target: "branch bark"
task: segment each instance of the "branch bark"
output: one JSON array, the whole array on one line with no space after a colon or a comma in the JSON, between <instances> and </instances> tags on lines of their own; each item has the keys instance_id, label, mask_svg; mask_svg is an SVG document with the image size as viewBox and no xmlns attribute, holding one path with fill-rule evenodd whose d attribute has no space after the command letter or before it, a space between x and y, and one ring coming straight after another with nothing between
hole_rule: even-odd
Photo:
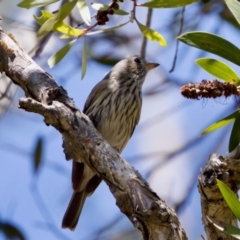
<instances>
[{"instance_id":1,"label":"branch bark","mask_svg":"<svg viewBox=\"0 0 240 240\"><path fill-rule=\"evenodd\" d=\"M46 124L51 125L59 131L63 138L63 148L67 160L71 159L77 161L81 158L107 183L116 200L116 203L121 211L126 215L136 228L142 232L143 238L147 240L166 239L185 240L187 237L173 209L169 208L163 200L161 200L139 173L118 154L102 137L94 127L89 118L77 109L72 99L68 97L67 93L61 86L59 87L51 75L42 70L20 47L14 39L12 35L6 33L0 29L0 70L6 74L12 81L23 89L27 98L20 99L19 106L26 111L37 113L43 116Z\"/></svg>"},{"instance_id":2,"label":"branch bark","mask_svg":"<svg viewBox=\"0 0 240 240\"><path fill-rule=\"evenodd\" d=\"M201 196L202 218L206 234L209 240L231 240L236 239L226 234L218 229L212 224L211 220L217 222L219 221L230 224L236 227L238 226L236 218L226 203L221 194L216 183L216 179L223 181L236 195L239 190L240 183L239 179L240 173L240 164L239 155L236 159L228 157L219 156L216 154L212 154L209 159L208 163L202 171L199 177L199 183L198 188Z\"/></svg>"}]
</instances>

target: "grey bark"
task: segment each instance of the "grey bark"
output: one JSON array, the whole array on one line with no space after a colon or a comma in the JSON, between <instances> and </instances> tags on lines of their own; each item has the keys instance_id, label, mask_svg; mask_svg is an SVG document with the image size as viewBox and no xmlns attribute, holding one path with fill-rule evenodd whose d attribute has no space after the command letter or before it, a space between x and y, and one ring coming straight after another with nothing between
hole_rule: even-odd
<instances>
[{"instance_id":1,"label":"grey bark","mask_svg":"<svg viewBox=\"0 0 240 240\"><path fill-rule=\"evenodd\" d=\"M139 173L118 154L102 137L94 127L89 118L77 109L72 99L68 97L67 93L63 88L58 86L53 77L41 69L28 55L19 45L12 36L0 29L0 71L5 73L12 81L23 89L27 98L20 99L19 107L27 111L37 113L43 116L46 124L51 125L59 131L63 139L63 148L67 160L71 160L77 161L81 158L107 183L116 200L117 206L142 233L143 239L155 240L158 239L164 240L165 239L173 240L187 239L185 232L180 223L174 211L162 200L157 195Z\"/></svg>"}]
</instances>

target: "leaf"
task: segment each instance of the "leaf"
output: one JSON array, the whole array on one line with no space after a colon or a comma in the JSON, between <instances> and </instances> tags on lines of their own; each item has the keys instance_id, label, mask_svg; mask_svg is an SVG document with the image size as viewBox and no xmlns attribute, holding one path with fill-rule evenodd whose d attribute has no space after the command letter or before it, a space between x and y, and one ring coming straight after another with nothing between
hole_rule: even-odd
<instances>
[{"instance_id":1,"label":"leaf","mask_svg":"<svg viewBox=\"0 0 240 240\"><path fill-rule=\"evenodd\" d=\"M162 35L158 33L158 32L151 29L144 25L143 25L137 21L137 25L138 24L140 30L145 37L152 41L157 41L161 46L165 46L167 45L165 40Z\"/></svg>"},{"instance_id":2,"label":"leaf","mask_svg":"<svg viewBox=\"0 0 240 240\"><path fill-rule=\"evenodd\" d=\"M240 117L239 117L237 118L236 118L234 123L233 126L231 133L230 139L229 142L229 148L228 146L229 152L231 152L239 145L240 141Z\"/></svg>"},{"instance_id":3,"label":"leaf","mask_svg":"<svg viewBox=\"0 0 240 240\"><path fill-rule=\"evenodd\" d=\"M100 10L102 11L107 10L109 6L107 5L102 4L98 3L93 3L91 4L92 8L93 8L98 11ZM119 15L129 15L129 13L121 9L114 9L114 14Z\"/></svg>"},{"instance_id":4,"label":"leaf","mask_svg":"<svg viewBox=\"0 0 240 240\"><path fill-rule=\"evenodd\" d=\"M221 181L219 180L217 180L217 184L219 188L224 199L231 210L237 219L240 220L240 204L239 200L235 194L236 193L233 193L229 187Z\"/></svg>"},{"instance_id":5,"label":"leaf","mask_svg":"<svg viewBox=\"0 0 240 240\"><path fill-rule=\"evenodd\" d=\"M208 218L211 223L219 230L223 232L236 238L236 239L240 239L240 229L239 229L236 227L231 225L218 220Z\"/></svg>"},{"instance_id":6,"label":"leaf","mask_svg":"<svg viewBox=\"0 0 240 240\"><path fill-rule=\"evenodd\" d=\"M73 40L67 44L56 53L48 59L48 64L50 68L51 68L61 61L62 59L68 52L72 47L73 45L76 41L76 39Z\"/></svg>"},{"instance_id":7,"label":"leaf","mask_svg":"<svg viewBox=\"0 0 240 240\"><path fill-rule=\"evenodd\" d=\"M5 222L0 222L0 233L3 233L6 237L6 239L15 239L24 240L26 239L23 234L20 230L20 229L13 225L9 223Z\"/></svg>"},{"instance_id":8,"label":"leaf","mask_svg":"<svg viewBox=\"0 0 240 240\"><path fill-rule=\"evenodd\" d=\"M82 61L82 72L81 79L83 79L85 75L87 67L87 47L86 42L86 38L85 36L83 42L83 46Z\"/></svg>"},{"instance_id":9,"label":"leaf","mask_svg":"<svg viewBox=\"0 0 240 240\"><path fill-rule=\"evenodd\" d=\"M225 0L226 4L234 16L240 25L240 2L236 0Z\"/></svg>"},{"instance_id":10,"label":"leaf","mask_svg":"<svg viewBox=\"0 0 240 240\"><path fill-rule=\"evenodd\" d=\"M44 10L41 10L42 15L39 17L38 17L34 15L34 17L36 21L40 26L44 24L48 19L54 16L55 15L51 13Z\"/></svg>"},{"instance_id":11,"label":"leaf","mask_svg":"<svg viewBox=\"0 0 240 240\"><path fill-rule=\"evenodd\" d=\"M240 66L240 49L225 39L213 34L204 32L190 32L182 35L177 38L184 43L189 45L206 51L215 54L228 60Z\"/></svg>"},{"instance_id":12,"label":"leaf","mask_svg":"<svg viewBox=\"0 0 240 240\"><path fill-rule=\"evenodd\" d=\"M35 172L37 171L40 164L41 164L42 158L43 141L42 137L39 137L36 143L36 145L34 151L34 168Z\"/></svg>"},{"instance_id":13,"label":"leaf","mask_svg":"<svg viewBox=\"0 0 240 240\"><path fill-rule=\"evenodd\" d=\"M84 22L89 26L90 26L91 22L91 17L89 9L85 1L86 0L78 0L77 5L78 8L81 16Z\"/></svg>"},{"instance_id":14,"label":"leaf","mask_svg":"<svg viewBox=\"0 0 240 240\"><path fill-rule=\"evenodd\" d=\"M64 20L69 14L75 6L77 4L77 0L73 0L73 1L67 3L62 6L59 10L58 15L57 13L57 18L59 22Z\"/></svg>"},{"instance_id":15,"label":"leaf","mask_svg":"<svg viewBox=\"0 0 240 240\"><path fill-rule=\"evenodd\" d=\"M210 126L204 130L201 134L202 135L207 134L218 129L219 128L220 128L230 123L240 116L240 110L237 111L220 120Z\"/></svg>"},{"instance_id":16,"label":"leaf","mask_svg":"<svg viewBox=\"0 0 240 240\"><path fill-rule=\"evenodd\" d=\"M184 6L191 4L195 2L198 2L198 0L180 0L182 1L176 0L167 0L169 1L163 0L154 0L150 1L139 5L142 6L152 8L172 8Z\"/></svg>"},{"instance_id":17,"label":"leaf","mask_svg":"<svg viewBox=\"0 0 240 240\"><path fill-rule=\"evenodd\" d=\"M214 76L223 80L227 82L232 82L237 85L239 85L239 78L237 74L231 67L224 63L218 60L209 58L200 58L195 61L197 65L198 65L206 71Z\"/></svg>"},{"instance_id":18,"label":"leaf","mask_svg":"<svg viewBox=\"0 0 240 240\"><path fill-rule=\"evenodd\" d=\"M53 30L54 26L57 22L56 15L50 18L46 21L43 24L38 31L37 36L41 36Z\"/></svg>"},{"instance_id":19,"label":"leaf","mask_svg":"<svg viewBox=\"0 0 240 240\"><path fill-rule=\"evenodd\" d=\"M114 27L104 29L93 32L90 32L85 35L92 35L101 33L105 32L112 31L125 25L130 22L130 20L122 24L118 25Z\"/></svg>"},{"instance_id":20,"label":"leaf","mask_svg":"<svg viewBox=\"0 0 240 240\"><path fill-rule=\"evenodd\" d=\"M27 9L35 7L39 7L48 5L59 1L60 0L24 0L17 5L17 6L23 8L27 8Z\"/></svg>"}]
</instances>

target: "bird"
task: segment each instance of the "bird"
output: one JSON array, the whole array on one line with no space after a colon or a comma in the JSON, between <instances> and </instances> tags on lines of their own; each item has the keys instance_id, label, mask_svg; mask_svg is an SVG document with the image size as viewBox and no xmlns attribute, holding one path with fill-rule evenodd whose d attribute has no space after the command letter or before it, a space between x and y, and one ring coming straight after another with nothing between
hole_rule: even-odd
<instances>
[{"instance_id":1,"label":"bird","mask_svg":"<svg viewBox=\"0 0 240 240\"><path fill-rule=\"evenodd\" d=\"M138 124L140 117L142 102L142 86L148 71L160 65L157 63L150 63L139 56L135 55L124 59L115 64L109 73L99 82L95 86L90 93L85 103L83 111L90 119L95 127L105 140L116 150L121 153L128 141L131 137L137 124ZM85 164L84 161L80 162L73 161L72 166L72 183L73 193L70 201L62 221L62 228L68 228L73 231L77 224L86 198L91 195L102 181L101 177L97 175L95 171Z\"/></svg>"}]
</instances>

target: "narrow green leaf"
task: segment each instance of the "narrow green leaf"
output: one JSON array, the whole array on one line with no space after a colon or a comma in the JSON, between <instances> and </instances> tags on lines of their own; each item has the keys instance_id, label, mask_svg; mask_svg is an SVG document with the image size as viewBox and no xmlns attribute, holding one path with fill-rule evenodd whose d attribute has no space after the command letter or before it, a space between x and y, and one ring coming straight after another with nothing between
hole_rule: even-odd
<instances>
[{"instance_id":1,"label":"narrow green leaf","mask_svg":"<svg viewBox=\"0 0 240 240\"><path fill-rule=\"evenodd\" d=\"M86 73L87 65L87 50L86 37L84 37L83 44L82 60L82 72L81 79L83 79Z\"/></svg>"},{"instance_id":2,"label":"narrow green leaf","mask_svg":"<svg viewBox=\"0 0 240 240\"><path fill-rule=\"evenodd\" d=\"M195 61L197 65L198 65L206 71L214 76L223 80L227 82L232 82L237 85L239 85L239 78L237 74L231 67L224 63L218 60L210 58L200 58Z\"/></svg>"},{"instance_id":3,"label":"narrow green leaf","mask_svg":"<svg viewBox=\"0 0 240 240\"><path fill-rule=\"evenodd\" d=\"M225 39L213 34L204 32L190 32L182 35L177 38L184 43L194 47L197 48L210 52L226 59L240 66L240 49L230 42Z\"/></svg>"},{"instance_id":4,"label":"narrow green leaf","mask_svg":"<svg viewBox=\"0 0 240 240\"><path fill-rule=\"evenodd\" d=\"M75 6L77 4L77 0L72 0L74 1L68 2L62 6L59 10L58 14L57 15L57 19L59 22L64 20L69 14Z\"/></svg>"},{"instance_id":5,"label":"narrow green leaf","mask_svg":"<svg viewBox=\"0 0 240 240\"><path fill-rule=\"evenodd\" d=\"M34 15L34 17L37 23L41 26L49 19L52 17L54 17L54 14L51 13L44 10L41 10L42 15L39 17L38 17Z\"/></svg>"},{"instance_id":6,"label":"narrow green leaf","mask_svg":"<svg viewBox=\"0 0 240 240\"><path fill-rule=\"evenodd\" d=\"M87 33L86 35L92 35L106 32L111 31L112 31L125 25L130 22L130 20L122 24L118 25L114 27L104 29L92 32Z\"/></svg>"},{"instance_id":7,"label":"narrow green leaf","mask_svg":"<svg viewBox=\"0 0 240 240\"><path fill-rule=\"evenodd\" d=\"M228 146L229 152L231 152L239 145L240 141L240 117L239 117L237 118L236 118L234 123L233 126L231 133L230 139L229 142L229 148Z\"/></svg>"},{"instance_id":8,"label":"narrow green leaf","mask_svg":"<svg viewBox=\"0 0 240 240\"><path fill-rule=\"evenodd\" d=\"M53 30L54 28L54 26L57 22L56 16L54 16L45 21L38 31L37 36L41 36Z\"/></svg>"},{"instance_id":9,"label":"narrow green leaf","mask_svg":"<svg viewBox=\"0 0 240 240\"><path fill-rule=\"evenodd\" d=\"M236 0L225 0L226 3L228 7L235 17L239 24L240 24L240 2Z\"/></svg>"},{"instance_id":10,"label":"narrow green leaf","mask_svg":"<svg viewBox=\"0 0 240 240\"><path fill-rule=\"evenodd\" d=\"M36 145L34 151L34 168L35 172L37 171L40 164L41 164L42 158L43 141L43 140L40 136L37 140Z\"/></svg>"},{"instance_id":11,"label":"narrow green leaf","mask_svg":"<svg viewBox=\"0 0 240 240\"><path fill-rule=\"evenodd\" d=\"M27 8L27 9L35 7L39 7L48 5L59 1L60 0L24 0L17 5L17 6L23 8Z\"/></svg>"},{"instance_id":12,"label":"narrow green leaf","mask_svg":"<svg viewBox=\"0 0 240 240\"><path fill-rule=\"evenodd\" d=\"M6 237L6 239L16 239L23 240L27 239L25 237L19 228L10 223L0 221L0 233L3 233Z\"/></svg>"},{"instance_id":13,"label":"narrow green leaf","mask_svg":"<svg viewBox=\"0 0 240 240\"><path fill-rule=\"evenodd\" d=\"M227 223L225 223L221 221L213 219L209 219L216 228L221 231L227 234L236 238L236 239L240 239L240 229L234 226Z\"/></svg>"},{"instance_id":14,"label":"narrow green leaf","mask_svg":"<svg viewBox=\"0 0 240 240\"><path fill-rule=\"evenodd\" d=\"M145 37L152 41L157 41L161 46L165 46L167 45L165 40L163 36L156 31L153 30L142 24L138 22L137 23L138 25L140 30Z\"/></svg>"},{"instance_id":15,"label":"narrow green leaf","mask_svg":"<svg viewBox=\"0 0 240 240\"><path fill-rule=\"evenodd\" d=\"M98 11L100 10L103 11L108 9L108 5L106 5L98 3L93 3L91 4L92 8L93 8ZM119 15L129 15L129 13L121 9L120 9L115 10L114 8L114 14Z\"/></svg>"},{"instance_id":16,"label":"narrow green leaf","mask_svg":"<svg viewBox=\"0 0 240 240\"><path fill-rule=\"evenodd\" d=\"M219 180L217 180L217 184L222 194L224 199L235 216L239 221L240 219L240 203L238 198L237 197L231 190L228 186L221 181Z\"/></svg>"},{"instance_id":17,"label":"narrow green leaf","mask_svg":"<svg viewBox=\"0 0 240 240\"><path fill-rule=\"evenodd\" d=\"M230 123L240 116L240 110L237 111L220 120L210 126L204 130L201 134L202 135L207 134L218 129L219 128L220 128Z\"/></svg>"},{"instance_id":18,"label":"narrow green leaf","mask_svg":"<svg viewBox=\"0 0 240 240\"><path fill-rule=\"evenodd\" d=\"M78 8L81 16L84 22L89 26L90 26L91 22L91 17L90 12L85 0L78 0L77 5Z\"/></svg>"},{"instance_id":19,"label":"narrow green leaf","mask_svg":"<svg viewBox=\"0 0 240 240\"><path fill-rule=\"evenodd\" d=\"M176 0L167 0L169 1L163 0L153 0L148 2L147 2L140 5L141 6L152 8L172 8L185 6L199 1L200 0L180 0L182 1Z\"/></svg>"},{"instance_id":20,"label":"narrow green leaf","mask_svg":"<svg viewBox=\"0 0 240 240\"><path fill-rule=\"evenodd\" d=\"M67 44L56 53L48 59L48 64L50 68L51 68L61 61L62 59L68 52L72 47L73 45L76 41L76 39L73 40Z\"/></svg>"},{"instance_id":21,"label":"narrow green leaf","mask_svg":"<svg viewBox=\"0 0 240 240\"><path fill-rule=\"evenodd\" d=\"M82 30L76 28L72 28L71 26L64 22L57 22L54 26L53 30L67 35L73 37L78 37L85 33L85 32L86 31Z\"/></svg>"}]
</instances>

